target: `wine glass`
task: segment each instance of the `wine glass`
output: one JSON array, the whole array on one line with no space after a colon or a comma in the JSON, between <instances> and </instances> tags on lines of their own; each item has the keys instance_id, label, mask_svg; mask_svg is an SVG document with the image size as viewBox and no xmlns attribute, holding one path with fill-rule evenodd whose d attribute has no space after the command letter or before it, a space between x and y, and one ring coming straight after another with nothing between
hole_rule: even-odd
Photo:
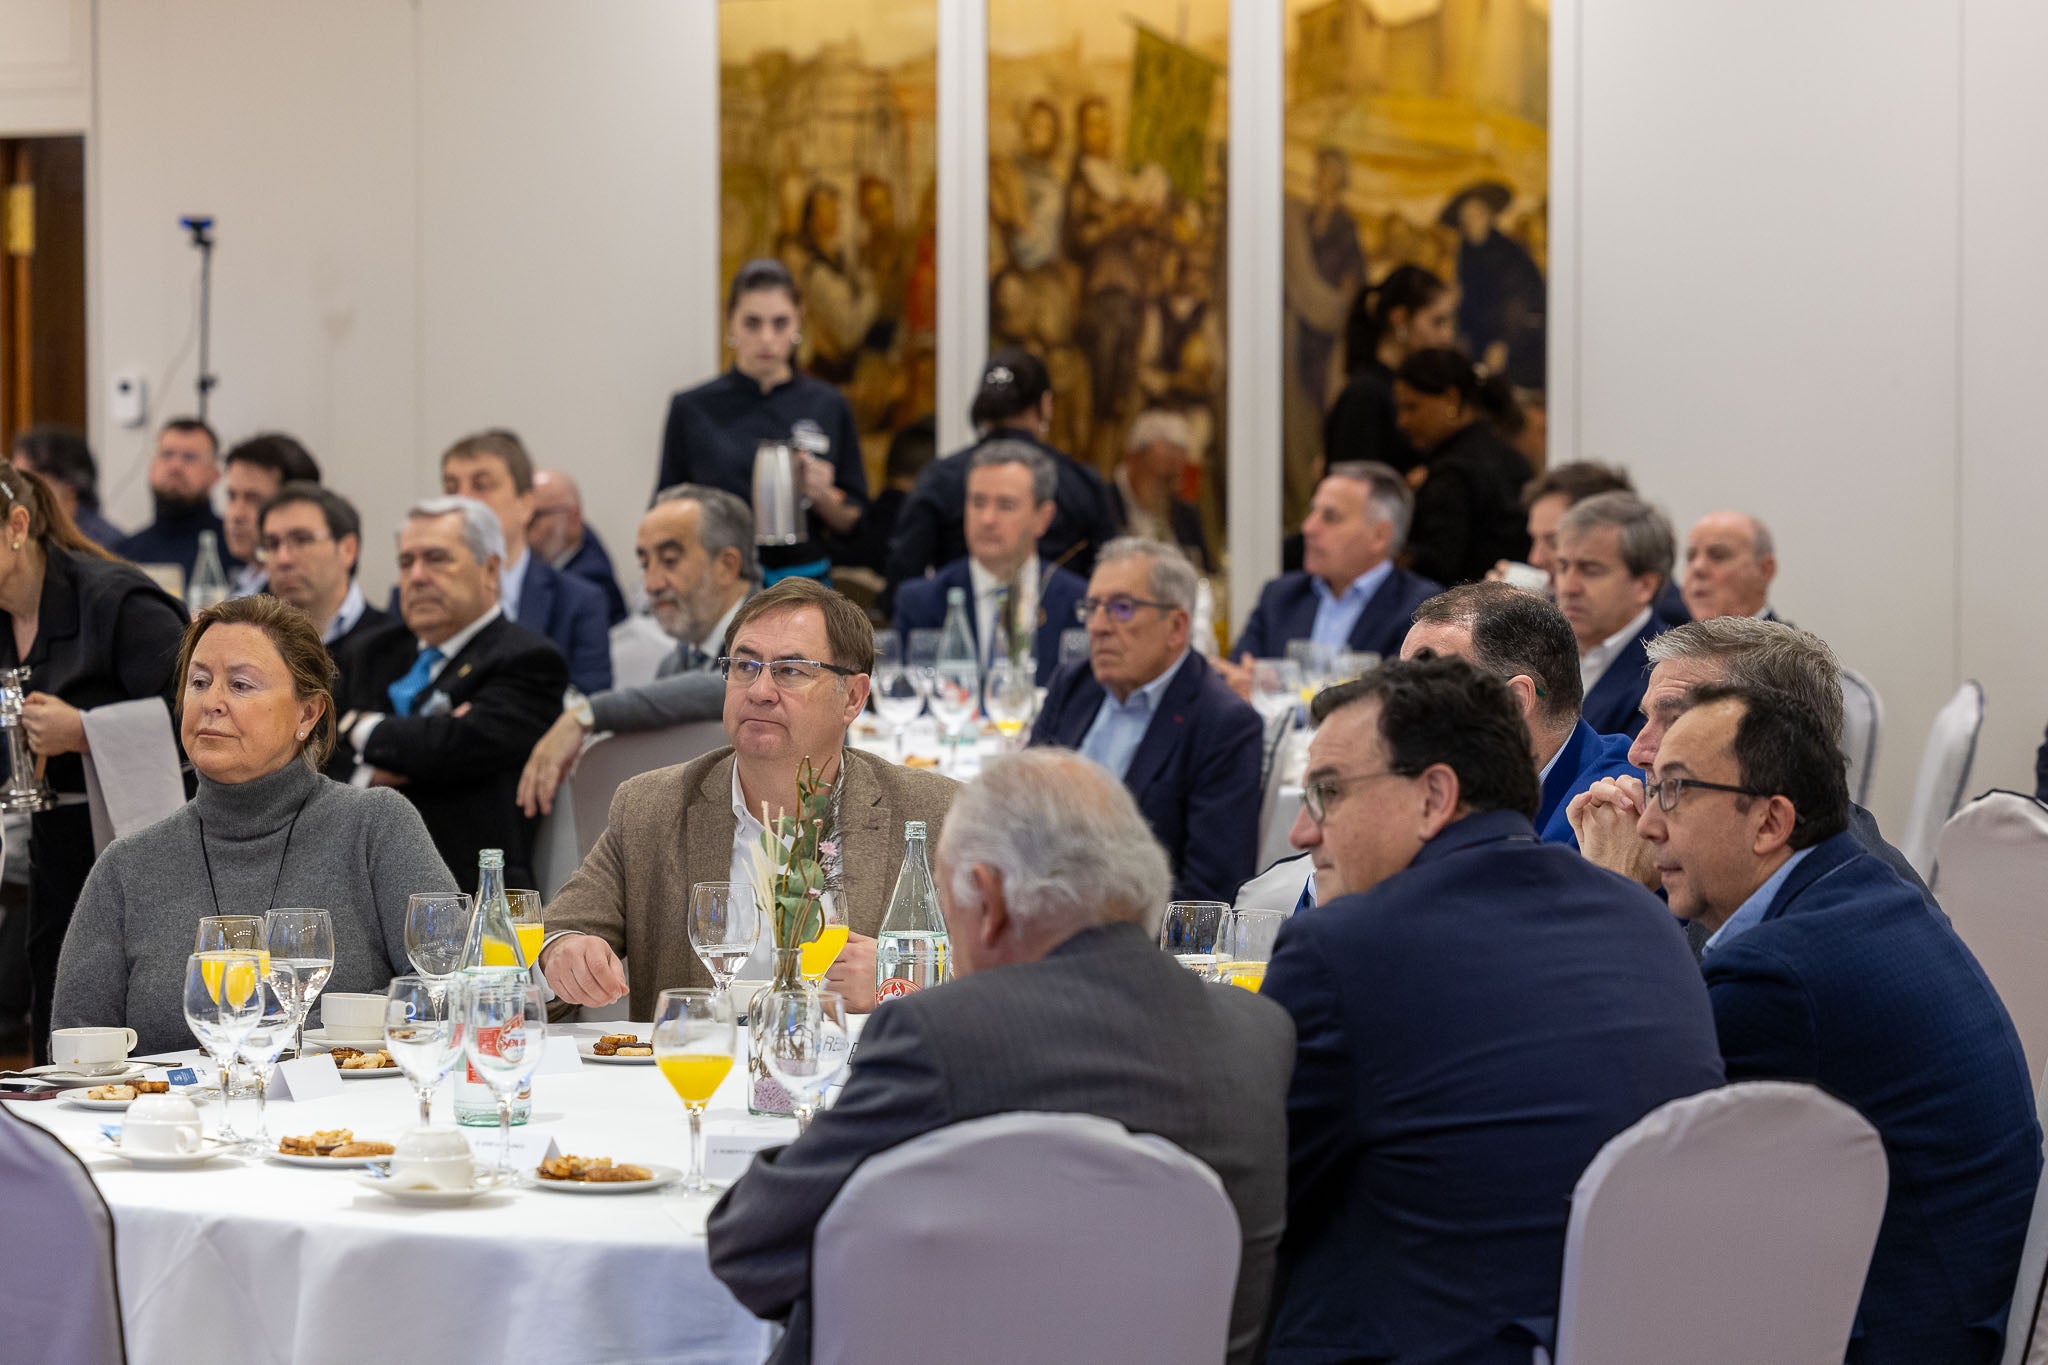
<instances>
[{"instance_id":1,"label":"wine glass","mask_svg":"<svg viewBox=\"0 0 2048 1365\"><path fill-rule=\"evenodd\" d=\"M850 929L834 898L819 899L822 917L820 933L799 946L799 975L807 988L816 991L848 941Z\"/></svg>"},{"instance_id":2,"label":"wine glass","mask_svg":"<svg viewBox=\"0 0 2048 1365\"><path fill-rule=\"evenodd\" d=\"M198 923L193 952L200 953L234 950L260 952L264 949L264 917L260 915L210 915L201 917Z\"/></svg>"},{"instance_id":3,"label":"wine glass","mask_svg":"<svg viewBox=\"0 0 2048 1365\"><path fill-rule=\"evenodd\" d=\"M1205 980L1216 981L1215 969L1221 960L1219 953L1230 906L1220 901L1190 900L1170 902L1162 921L1160 944L1183 965Z\"/></svg>"},{"instance_id":4,"label":"wine glass","mask_svg":"<svg viewBox=\"0 0 2048 1365\"><path fill-rule=\"evenodd\" d=\"M719 1189L704 1177L703 1110L734 1067L738 1031L732 1013L719 1011L715 995L702 989L663 989L659 996L652 1031L652 1044L658 1067L686 1106L689 1130L690 1165L677 1193L708 1193Z\"/></svg>"},{"instance_id":5,"label":"wine glass","mask_svg":"<svg viewBox=\"0 0 2048 1365\"><path fill-rule=\"evenodd\" d=\"M1058 666L1063 667L1071 663L1087 663L1091 657L1091 647L1088 633L1085 627L1071 627L1061 631L1059 645Z\"/></svg>"},{"instance_id":6,"label":"wine glass","mask_svg":"<svg viewBox=\"0 0 2048 1365\"><path fill-rule=\"evenodd\" d=\"M1266 968L1279 930L1289 917L1287 911L1247 909L1234 912L1226 925L1221 950L1225 958L1217 968L1218 980L1255 992L1262 988Z\"/></svg>"},{"instance_id":7,"label":"wine glass","mask_svg":"<svg viewBox=\"0 0 2048 1365\"><path fill-rule=\"evenodd\" d=\"M222 1141L237 1141L228 1110L233 1059L238 1046L258 1017L260 1006L256 985L261 978L255 953L226 957L189 956L182 1003L188 1026L205 1051L219 1066L222 1112L219 1136Z\"/></svg>"},{"instance_id":8,"label":"wine glass","mask_svg":"<svg viewBox=\"0 0 2048 1365\"><path fill-rule=\"evenodd\" d=\"M906 660L900 635L892 630L882 630L875 635L876 661L871 677L871 697L879 718L893 729L898 763L905 759L905 728L924 708L924 689L920 686L913 667Z\"/></svg>"},{"instance_id":9,"label":"wine glass","mask_svg":"<svg viewBox=\"0 0 2048 1365\"><path fill-rule=\"evenodd\" d=\"M270 972L281 994L295 1007L294 1056L303 1056L304 1023L311 1007L334 970L335 951L331 914L323 909L274 909L266 915L265 937L271 960Z\"/></svg>"},{"instance_id":10,"label":"wine glass","mask_svg":"<svg viewBox=\"0 0 2048 1365\"><path fill-rule=\"evenodd\" d=\"M278 992L275 982L268 973L259 973L255 988L259 1004L255 1019L237 1047L236 1055L250 1070L254 1078L257 1108L256 1131L246 1137L245 1144L251 1152L266 1151L270 1145L267 1129L267 1091L280 1054L291 1037L296 1023L296 1015L291 1002Z\"/></svg>"},{"instance_id":11,"label":"wine glass","mask_svg":"<svg viewBox=\"0 0 2048 1365\"><path fill-rule=\"evenodd\" d=\"M847 1063L850 1047L843 998L837 993L808 990L771 992L764 1009L764 1026L756 1040L768 1071L790 1094L800 1134L807 1129L820 1099Z\"/></svg>"},{"instance_id":12,"label":"wine glass","mask_svg":"<svg viewBox=\"0 0 2048 1365\"><path fill-rule=\"evenodd\" d=\"M1315 695L1332 681L1337 667L1338 648L1330 645L1306 639L1288 641L1286 648L1286 657L1295 663L1300 673L1300 699L1305 705L1313 702Z\"/></svg>"},{"instance_id":13,"label":"wine glass","mask_svg":"<svg viewBox=\"0 0 2048 1365\"><path fill-rule=\"evenodd\" d=\"M459 892L429 892L409 895L404 931L406 951L415 974L429 986L438 999L445 999L448 982L460 968L474 909L471 898Z\"/></svg>"},{"instance_id":14,"label":"wine glass","mask_svg":"<svg viewBox=\"0 0 2048 1365\"><path fill-rule=\"evenodd\" d=\"M529 967L537 962L545 931L542 900L539 891L530 889L508 889L505 893L515 934L521 951Z\"/></svg>"},{"instance_id":15,"label":"wine glass","mask_svg":"<svg viewBox=\"0 0 2048 1365\"><path fill-rule=\"evenodd\" d=\"M1292 715L1300 703L1304 684L1299 663L1291 658L1271 658L1253 660L1252 689L1252 703L1269 721L1283 715Z\"/></svg>"},{"instance_id":16,"label":"wine glass","mask_svg":"<svg viewBox=\"0 0 2048 1365\"><path fill-rule=\"evenodd\" d=\"M1015 742L1029 724L1037 704L1034 670L1030 659L1002 658L990 669L984 687L984 707L1005 741Z\"/></svg>"},{"instance_id":17,"label":"wine glass","mask_svg":"<svg viewBox=\"0 0 2048 1365\"><path fill-rule=\"evenodd\" d=\"M465 1018L462 1045L468 1061L491 1092L497 1104L501 1141L498 1171L502 1178L511 1176L510 1133L513 1097L530 1082L545 1049L546 1007L538 988L523 972L501 970L469 979L461 995Z\"/></svg>"},{"instance_id":18,"label":"wine glass","mask_svg":"<svg viewBox=\"0 0 2048 1365\"><path fill-rule=\"evenodd\" d=\"M418 975L401 975L388 986L384 1026L385 1046L414 1087L419 1101L421 1127L429 1126L434 1091L463 1056L465 1031L461 1001L449 1002L445 988Z\"/></svg>"},{"instance_id":19,"label":"wine glass","mask_svg":"<svg viewBox=\"0 0 2048 1365\"><path fill-rule=\"evenodd\" d=\"M965 728L977 709L980 680L979 668L972 659L946 658L936 662L933 670L929 702L932 713L941 726L947 742L957 749Z\"/></svg>"},{"instance_id":20,"label":"wine glass","mask_svg":"<svg viewBox=\"0 0 2048 1365\"><path fill-rule=\"evenodd\" d=\"M751 885L732 882L701 882L692 887L687 933L690 945L711 973L719 995L724 995L756 947L761 933L761 914Z\"/></svg>"}]
</instances>

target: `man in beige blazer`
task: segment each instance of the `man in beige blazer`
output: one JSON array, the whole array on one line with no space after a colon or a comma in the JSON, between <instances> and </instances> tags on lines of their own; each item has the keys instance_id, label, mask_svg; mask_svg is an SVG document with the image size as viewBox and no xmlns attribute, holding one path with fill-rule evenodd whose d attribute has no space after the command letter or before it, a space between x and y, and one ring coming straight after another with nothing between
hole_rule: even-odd
<instances>
[{"instance_id":1,"label":"man in beige blazer","mask_svg":"<svg viewBox=\"0 0 2048 1365\"><path fill-rule=\"evenodd\" d=\"M687 914L692 886L701 881L751 880L742 867L745 849L759 842L761 813L796 810L798 768L807 756L835 792L839 871L829 892L852 933L827 978L827 988L843 994L850 1009L871 1009L874 998L874 942L901 864L905 821L923 820L935 841L959 785L933 772L904 768L844 745L847 728L866 703L874 654L872 627L858 607L816 581L793 577L749 598L734 616L724 641L727 680L722 722L731 745L684 764L639 775L617 788L604 833L547 910L548 937L538 961L557 997L573 1005L607 1005L630 991L632 1019L651 1019L661 988L711 985L709 973L688 942ZM634 963L630 987L620 958Z\"/></svg>"}]
</instances>

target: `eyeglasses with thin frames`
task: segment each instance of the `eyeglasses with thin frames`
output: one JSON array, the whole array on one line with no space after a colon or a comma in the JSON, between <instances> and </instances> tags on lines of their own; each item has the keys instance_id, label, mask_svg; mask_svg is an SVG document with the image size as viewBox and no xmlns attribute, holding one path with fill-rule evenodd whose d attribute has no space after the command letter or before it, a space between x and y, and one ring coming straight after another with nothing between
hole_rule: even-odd
<instances>
[{"instance_id":1,"label":"eyeglasses with thin frames","mask_svg":"<svg viewBox=\"0 0 2048 1365\"><path fill-rule=\"evenodd\" d=\"M715 662L728 687L750 687L765 669L773 684L780 690L787 692L807 689L827 674L848 677L855 676L858 671L823 661L791 658L786 659L764 660L721 656Z\"/></svg>"},{"instance_id":2,"label":"eyeglasses with thin frames","mask_svg":"<svg viewBox=\"0 0 2048 1365\"><path fill-rule=\"evenodd\" d=\"M335 538L306 531L295 531L278 535L261 537L258 542L259 552L266 558L276 555L281 549L288 548L295 553L303 553L315 545L330 541Z\"/></svg>"},{"instance_id":3,"label":"eyeglasses with thin frames","mask_svg":"<svg viewBox=\"0 0 2048 1365\"><path fill-rule=\"evenodd\" d=\"M1085 597L1076 603L1076 619L1085 626L1098 608L1107 612L1111 619L1119 623L1130 623L1140 606L1166 611L1176 610L1176 604L1154 600L1137 598L1124 594L1115 594L1105 598Z\"/></svg>"},{"instance_id":4,"label":"eyeglasses with thin frames","mask_svg":"<svg viewBox=\"0 0 2048 1365\"><path fill-rule=\"evenodd\" d=\"M1660 810L1667 815L1675 810L1685 790L1689 788L1722 792L1751 797L1761 797L1769 794L1754 789L1684 777L1669 777L1647 784L1655 793Z\"/></svg>"},{"instance_id":5,"label":"eyeglasses with thin frames","mask_svg":"<svg viewBox=\"0 0 2048 1365\"><path fill-rule=\"evenodd\" d=\"M1315 779L1305 784L1303 794L1303 805L1313 822L1320 826L1324 822L1330 800L1345 787L1385 778L1413 776L1405 773L1386 771L1375 773L1332 776Z\"/></svg>"}]
</instances>

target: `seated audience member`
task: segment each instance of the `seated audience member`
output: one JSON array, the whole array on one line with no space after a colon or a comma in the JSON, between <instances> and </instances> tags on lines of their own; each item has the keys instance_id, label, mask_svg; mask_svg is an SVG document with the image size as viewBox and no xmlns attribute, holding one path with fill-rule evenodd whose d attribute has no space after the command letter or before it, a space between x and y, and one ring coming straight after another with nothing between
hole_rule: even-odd
<instances>
[{"instance_id":1,"label":"seated audience member","mask_svg":"<svg viewBox=\"0 0 2048 1365\"><path fill-rule=\"evenodd\" d=\"M1772 536L1761 520L1743 512L1708 513L1693 525L1685 542L1683 596L1691 619L1708 619L1725 616L1750 616L1768 620L1778 619L1769 603L1769 590L1777 569Z\"/></svg>"},{"instance_id":2,"label":"seated audience member","mask_svg":"<svg viewBox=\"0 0 2048 1365\"><path fill-rule=\"evenodd\" d=\"M760 575L751 510L736 496L708 486L681 485L663 490L640 522L635 549L654 616L664 633L678 642L647 685L609 690L587 698L576 695L534 749L519 780L519 805L529 816L551 812L556 791L573 766L587 737L596 732L635 733L722 717L727 687L716 666L728 625L744 600L757 588Z\"/></svg>"},{"instance_id":3,"label":"seated audience member","mask_svg":"<svg viewBox=\"0 0 2048 1365\"><path fill-rule=\"evenodd\" d=\"M87 441L73 430L48 423L28 428L16 434L12 450L13 463L42 475L57 502L82 534L103 548L111 550L126 536L102 515L97 485L98 467Z\"/></svg>"},{"instance_id":4,"label":"seated audience member","mask_svg":"<svg viewBox=\"0 0 2048 1365\"><path fill-rule=\"evenodd\" d=\"M1405 360L1394 378L1398 421L1423 458L1424 477L1417 490L1412 524L1408 537L1410 567L1420 575L1449 586L1481 579L1499 559L1522 559L1529 550L1519 496L1532 475L1526 459L1510 445L1480 407L1480 379L1474 364L1456 350L1439 349L1416 352Z\"/></svg>"},{"instance_id":5,"label":"seated audience member","mask_svg":"<svg viewBox=\"0 0 2048 1365\"><path fill-rule=\"evenodd\" d=\"M1400 567L1395 561L1403 546L1414 499L1402 477L1388 466L1366 463L1334 464L1318 486L1303 526L1304 570L1280 575L1266 585L1230 652L1238 664L1219 663L1218 670L1242 698L1250 699L1254 658L1283 657L1290 641L1310 640L1339 649L1392 657L1397 651L1416 607L1442 590L1439 584Z\"/></svg>"},{"instance_id":6,"label":"seated audience member","mask_svg":"<svg viewBox=\"0 0 2048 1365\"><path fill-rule=\"evenodd\" d=\"M1189 643L1198 576L1175 546L1123 537L1104 547L1079 610L1089 635L1090 659L1055 673L1029 743L1074 748L1125 781L1174 867L1174 898L1229 900L1256 869L1263 723Z\"/></svg>"},{"instance_id":7,"label":"seated audience member","mask_svg":"<svg viewBox=\"0 0 2048 1365\"><path fill-rule=\"evenodd\" d=\"M1000 439L978 445L969 461L964 528L969 553L928 578L909 579L898 588L893 625L900 631L943 627L951 588L965 589L971 608L969 625L984 661L1007 655L1019 633L1030 632L1037 684L1046 685L1058 664L1060 635L1075 622L1074 608L1088 587L1078 575L1040 561L1036 547L1055 513L1057 474L1051 457L1025 441Z\"/></svg>"},{"instance_id":8,"label":"seated audience member","mask_svg":"<svg viewBox=\"0 0 2048 1365\"><path fill-rule=\"evenodd\" d=\"M357 636L340 655L338 705L344 711L332 775L374 785L395 785L418 809L436 846L464 892L475 891L479 849L503 849L507 885L533 886L533 822L521 815L515 800L518 778L529 752L559 711L568 671L553 643L503 617L495 592L505 548L499 521L487 506L472 499L443 497L414 504L397 538L401 619Z\"/></svg>"},{"instance_id":9,"label":"seated audience member","mask_svg":"<svg viewBox=\"0 0 2048 1365\"><path fill-rule=\"evenodd\" d=\"M1814 1084L1856 1108L1879 1131L1891 1172L1885 1206L1847 1359L1854 1365L1987 1365L1996 1360L2043 1158L2029 1069L2013 1025L1981 967L1926 893L1894 876L1849 833L1844 759L1826 725L1795 697L1724 685L1699 687L1662 737L1640 832L1654 846L1672 911L1709 929L1702 967L1729 1080L1791 1080Z\"/></svg>"},{"instance_id":10,"label":"seated audience member","mask_svg":"<svg viewBox=\"0 0 2048 1365\"><path fill-rule=\"evenodd\" d=\"M261 510L285 483L320 484L321 472L317 461L297 439L283 433L272 432L255 436L229 449L224 459L226 508L223 520L224 552L242 564L230 574L230 592L237 597L266 590L267 576L258 554Z\"/></svg>"},{"instance_id":11,"label":"seated audience member","mask_svg":"<svg viewBox=\"0 0 2048 1365\"><path fill-rule=\"evenodd\" d=\"M353 505L333 491L312 483L291 482L282 486L261 508L259 545L268 574L268 591L306 612L332 654L338 653L353 636L375 630L390 620L389 614L367 604L356 578L360 547L360 519Z\"/></svg>"},{"instance_id":12,"label":"seated audience member","mask_svg":"<svg viewBox=\"0 0 2048 1365\"><path fill-rule=\"evenodd\" d=\"M1670 576L1674 554L1671 525L1661 512L1629 493L1608 493L1574 504L1559 521L1555 578L1558 604L1571 624L1579 644L1585 720L1598 734L1634 733L1643 725L1639 708L1646 681L1645 644L1668 627L1652 605Z\"/></svg>"},{"instance_id":13,"label":"seated audience member","mask_svg":"<svg viewBox=\"0 0 2048 1365\"><path fill-rule=\"evenodd\" d=\"M1125 456L1112 473L1111 488L1116 498L1123 528L1129 535L1178 544L1204 575L1218 571L1197 505L1178 495L1193 448L1193 434L1186 415L1157 408L1142 411L1133 420L1125 436Z\"/></svg>"},{"instance_id":14,"label":"seated audience member","mask_svg":"<svg viewBox=\"0 0 2048 1365\"><path fill-rule=\"evenodd\" d=\"M1642 725L1629 752L1629 761L1646 774L1656 766L1662 736L1697 687L1721 683L1793 696L1818 718L1839 749L1844 723L1839 661L1825 642L1811 633L1780 622L1747 617L1725 617L1685 624L1659 635L1645 646L1651 669L1641 707ZM1655 891L1661 884L1650 845L1637 832L1637 818L1646 806L1643 783L1632 775L1600 780L1568 804L1568 815L1586 857ZM1883 838L1873 814L1851 802L1848 827L1863 848L1912 885L1927 890L1902 853Z\"/></svg>"},{"instance_id":15,"label":"seated audience member","mask_svg":"<svg viewBox=\"0 0 2048 1365\"><path fill-rule=\"evenodd\" d=\"M1555 594L1555 556L1558 524L1566 510L1585 499L1607 492L1635 492L1631 477L1619 467L1583 461L1569 463L1546 470L1523 491L1523 505L1526 510L1530 549L1527 563L1550 576L1553 598ZM1653 605L1657 615L1671 625L1690 620L1678 583L1668 580ZM1496 578L1505 572L1506 561L1496 566Z\"/></svg>"},{"instance_id":16,"label":"seated audience member","mask_svg":"<svg viewBox=\"0 0 2048 1365\"><path fill-rule=\"evenodd\" d=\"M579 488L573 478L564 471L543 469L535 471L533 481L533 511L527 534L528 548L563 574L578 577L596 586L606 599L608 625L617 625L629 613L608 552L594 529L585 524Z\"/></svg>"},{"instance_id":17,"label":"seated audience member","mask_svg":"<svg viewBox=\"0 0 2048 1365\"><path fill-rule=\"evenodd\" d=\"M937 773L905 768L845 744L846 729L866 704L873 661L873 630L861 608L813 579L786 578L745 600L726 629L724 723L730 745L685 764L638 775L618 787L604 833L546 911L549 933L539 961L555 994L573 1005L605 1005L630 992L632 1017L650 1019L660 988L710 985L709 974L691 947L683 914L692 885L706 881L750 882L764 829L761 811L794 812L798 807L798 774L807 759L833 789L836 828L826 836L839 850L827 893L851 927L849 942L827 975L828 988L844 995L851 1009L871 1009L875 990L874 941L901 866L906 821L923 821L937 835L958 787ZM635 963L630 984L621 957Z\"/></svg>"},{"instance_id":18,"label":"seated audience member","mask_svg":"<svg viewBox=\"0 0 2048 1365\"><path fill-rule=\"evenodd\" d=\"M168 420L158 433L156 449L147 473L154 506L154 521L113 546L115 553L137 565L174 565L188 582L197 559L199 532L210 531L222 542L224 526L211 504L211 491L221 476L218 440L212 428L202 420L182 417ZM231 573L241 565L221 544L224 571Z\"/></svg>"},{"instance_id":19,"label":"seated audience member","mask_svg":"<svg viewBox=\"0 0 2048 1365\"><path fill-rule=\"evenodd\" d=\"M944 456L926 467L901 510L885 574L891 604L899 584L965 556L964 521L967 473L973 452L981 443L997 439L1029 441L1053 459L1058 473L1055 514L1037 549L1041 558L1084 577L1091 572L1098 552L1118 531L1116 501L1096 471L1046 443L1054 402L1050 379L1043 363L1027 351L1010 347L991 354L969 416L979 436L976 446Z\"/></svg>"},{"instance_id":20,"label":"seated audience member","mask_svg":"<svg viewBox=\"0 0 2048 1365\"><path fill-rule=\"evenodd\" d=\"M260 913L269 906L318 905L331 912L336 949L330 990L382 992L393 974L408 969L403 926L409 894L455 887L417 812L393 791L352 788L321 776L318 768L335 741L332 662L306 614L274 597L255 594L203 611L185 632L177 667L180 740L197 773L197 796L172 815L107 847L87 880L58 964L54 1026L126 1026L136 1030L138 1055L195 1047L180 1004L198 920L207 914Z\"/></svg>"},{"instance_id":21,"label":"seated audience member","mask_svg":"<svg viewBox=\"0 0 2048 1365\"><path fill-rule=\"evenodd\" d=\"M498 519L507 557L498 576L498 603L506 618L551 641L568 663L570 680L587 695L609 689L612 679L606 606L602 592L585 579L565 574L528 549L527 531L534 505L532 460L520 440L508 430L489 430L458 440L440 458L443 493L473 499L486 505Z\"/></svg>"},{"instance_id":22,"label":"seated audience member","mask_svg":"<svg viewBox=\"0 0 2048 1365\"><path fill-rule=\"evenodd\" d=\"M748 1309L789 1327L772 1361L787 1365L811 1359L810 1267L812 1234L820 1218L862 1160L928 1132L971 1119L1020 1110L1098 1115L1169 1140L1216 1171L1236 1211L1243 1241L1226 1360L1243 1365L1257 1358L1283 1215L1286 1136L1283 1108L1292 1034L1281 1009L1253 994L1205 986L1155 946L1171 873L1130 797L1109 775L1070 754L1039 751L1000 760L963 791L935 856L935 882L951 940L954 982L894 1001L864 1031L843 1096L790 1145L763 1151L715 1208L708 1223L710 1267Z\"/></svg>"},{"instance_id":23,"label":"seated audience member","mask_svg":"<svg viewBox=\"0 0 2048 1365\"><path fill-rule=\"evenodd\" d=\"M1420 1361L1528 1365L1526 1325L1555 1317L1571 1192L1605 1142L1661 1104L1723 1083L1707 996L1681 936L1656 898L1533 836L1541 791L1529 759L1530 739L1508 686L1458 659L1394 661L1317 697L1303 808L1292 837L1312 852L1321 905L1283 926L1262 989L1294 1016L1298 1041L1289 1101L1288 1215L1266 1361Z\"/></svg>"}]
</instances>

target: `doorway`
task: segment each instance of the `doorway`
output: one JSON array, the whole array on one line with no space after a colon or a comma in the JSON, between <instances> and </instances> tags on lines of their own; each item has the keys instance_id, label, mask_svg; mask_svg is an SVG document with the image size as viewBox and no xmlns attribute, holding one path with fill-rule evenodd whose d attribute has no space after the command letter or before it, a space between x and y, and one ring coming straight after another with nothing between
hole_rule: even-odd
<instances>
[{"instance_id":1,"label":"doorway","mask_svg":"<svg viewBox=\"0 0 2048 1365\"><path fill-rule=\"evenodd\" d=\"M59 423L84 433L87 419L85 152L83 136L0 138L0 309L0 451L10 450L16 433L36 424Z\"/></svg>"}]
</instances>

